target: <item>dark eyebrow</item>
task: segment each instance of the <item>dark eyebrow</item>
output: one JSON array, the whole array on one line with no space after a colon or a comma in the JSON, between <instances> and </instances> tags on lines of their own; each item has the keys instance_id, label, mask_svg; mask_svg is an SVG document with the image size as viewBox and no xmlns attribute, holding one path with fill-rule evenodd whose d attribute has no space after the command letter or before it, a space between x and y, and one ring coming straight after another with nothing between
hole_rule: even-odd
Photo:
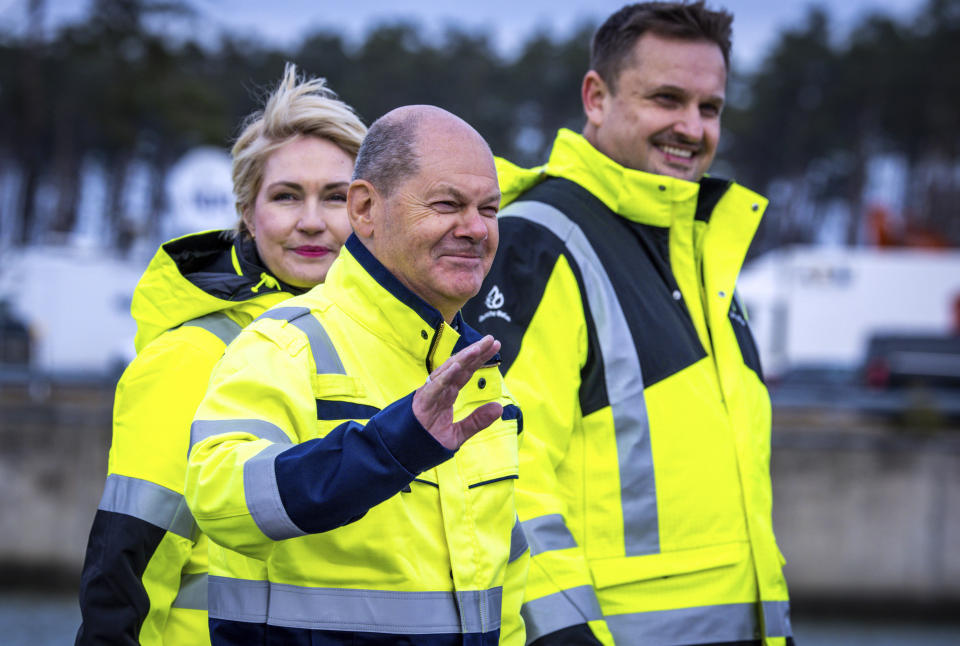
<instances>
[{"instance_id":1,"label":"dark eyebrow","mask_svg":"<svg viewBox=\"0 0 960 646\"><path fill-rule=\"evenodd\" d=\"M664 84L652 89L650 95L662 92L671 92L685 97L689 96L689 92L681 87L668 84ZM724 105L725 99L723 96L715 95L706 99L706 102L716 104L720 106Z\"/></svg>"},{"instance_id":2,"label":"dark eyebrow","mask_svg":"<svg viewBox=\"0 0 960 646\"><path fill-rule=\"evenodd\" d=\"M445 185L441 185L434 193L442 193L444 192L448 194L460 203L468 203L469 199L461 192L453 186ZM486 204L490 202L496 202L498 205L501 197L499 190L498 192L490 195L479 201L480 204Z\"/></svg>"}]
</instances>

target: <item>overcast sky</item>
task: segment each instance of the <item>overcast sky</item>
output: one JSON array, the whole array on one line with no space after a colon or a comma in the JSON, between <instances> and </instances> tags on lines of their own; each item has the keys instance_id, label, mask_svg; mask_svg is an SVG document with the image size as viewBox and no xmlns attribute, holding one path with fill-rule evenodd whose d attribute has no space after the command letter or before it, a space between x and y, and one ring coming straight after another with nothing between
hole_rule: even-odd
<instances>
[{"instance_id":1,"label":"overcast sky","mask_svg":"<svg viewBox=\"0 0 960 646\"><path fill-rule=\"evenodd\" d=\"M306 31L319 27L341 31L349 39L359 39L371 25L401 19L415 21L424 26L427 34L439 33L447 23L483 30L491 35L497 47L508 56L534 30L541 29L563 36L585 19L601 20L624 3L599 0L470 0L462 2L440 2L428 0L187 0L198 12L204 33L209 35L223 29L255 36L279 45L295 44ZM802 20L810 0L710 0L710 6L722 6L734 12L734 65L750 67L758 63L779 31ZM840 34L865 13L878 10L898 16L912 16L923 0L845 0L841 2L822 2L833 18ZM81 0L46 0L48 24L79 18L85 13L88 2ZM8 32L22 30L27 0L0 0L0 28Z\"/></svg>"}]
</instances>

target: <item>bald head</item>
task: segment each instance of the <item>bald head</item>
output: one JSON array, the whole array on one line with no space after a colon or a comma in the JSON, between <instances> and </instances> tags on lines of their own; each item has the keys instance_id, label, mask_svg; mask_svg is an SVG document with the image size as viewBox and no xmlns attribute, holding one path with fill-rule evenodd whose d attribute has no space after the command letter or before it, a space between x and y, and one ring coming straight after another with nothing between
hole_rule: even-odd
<instances>
[{"instance_id":1,"label":"bald head","mask_svg":"<svg viewBox=\"0 0 960 646\"><path fill-rule=\"evenodd\" d=\"M369 182L386 197L392 194L400 183L419 172L424 152L430 153L435 145L456 140L462 143L464 139L481 146L489 153L489 146L474 128L457 116L439 107L428 105L411 105L397 108L385 114L371 125L358 153L352 179L362 179Z\"/></svg>"},{"instance_id":2,"label":"bald head","mask_svg":"<svg viewBox=\"0 0 960 646\"><path fill-rule=\"evenodd\" d=\"M355 234L379 262L414 293L441 312L448 323L467 300L476 294L491 264L498 244L497 212L500 199L496 170L489 146L471 126L453 114L434 106L405 106L383 116L372 125L362 144L347 197L347 209Z\"/></svg>"}]
</instances>

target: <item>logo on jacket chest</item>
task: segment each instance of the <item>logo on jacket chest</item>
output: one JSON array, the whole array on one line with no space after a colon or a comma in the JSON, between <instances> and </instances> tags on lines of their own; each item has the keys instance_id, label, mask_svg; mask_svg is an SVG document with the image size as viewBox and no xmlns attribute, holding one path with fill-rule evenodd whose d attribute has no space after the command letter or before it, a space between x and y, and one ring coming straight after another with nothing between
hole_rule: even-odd
<instances>
[{"instance_id":1,"label":"logo on jacket chest","mask_svg":"<svg viewBox=\"0 0 960 646\"><path fill-rule=\"evenodd\" d=\"M491 317L495 317L502 318L509 322L511 319L510 315L501 310L505 302L505 296L498 286L494 285L487 294L484 301L487 311L482 314L478 317L478 321L482 322Z\"/></svg>"}]
</instances>

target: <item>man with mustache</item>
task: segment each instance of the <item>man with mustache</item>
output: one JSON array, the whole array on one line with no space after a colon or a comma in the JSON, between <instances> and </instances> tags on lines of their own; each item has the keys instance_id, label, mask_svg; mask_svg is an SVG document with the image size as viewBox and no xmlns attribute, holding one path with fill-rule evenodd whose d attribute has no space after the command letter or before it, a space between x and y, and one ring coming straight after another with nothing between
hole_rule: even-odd
<instances>
[{"instance_id":1,"label":"man with mustache","mask_svg":"<svg viewBox=\"0 0 960 646\"><path fill-rule=\"evenodd\" d=\"M464 314L501 340L506 383L524 408L526 429L517 504L533 557L523 612L529 642L538 646L606 643L667 646L701 644L778 645L791 642L788 595L771 521L770 404L745 313L735 294L736 278L767 201L729 180L705 176L717 150L729 58L732 15L696 4L652 2L626 6L608 18L593 38L591 65L580 87L586 122L582 134L560 130L546 165L528 171L498 161L505 206L500 215L501 247L490 274Z\"/></svg>"},{"instance_id":2,"label":"man with mustache","mask_svg":"<svg viewBox=\"0 0 960 646\"><path fill-rule=\"evenodd\" d=\"M493 157L481 136L460 118L433 106L409 106L392 111L371 125L361 147L347 195L347 209L353 232L321 285L266 312L242 332L226 351L193 422L185 497L199 526L212 540L232 550L210 564L208 599L212 644L344 644L428 646L525 643L520 608L529 557L514 505L521 413L504 388L498 367L500 343L469 328L458 311L478 290L497 250L499 191ZM249 557L266 562L266 569L251 567Z\"/></svg>"}]
</instances>

